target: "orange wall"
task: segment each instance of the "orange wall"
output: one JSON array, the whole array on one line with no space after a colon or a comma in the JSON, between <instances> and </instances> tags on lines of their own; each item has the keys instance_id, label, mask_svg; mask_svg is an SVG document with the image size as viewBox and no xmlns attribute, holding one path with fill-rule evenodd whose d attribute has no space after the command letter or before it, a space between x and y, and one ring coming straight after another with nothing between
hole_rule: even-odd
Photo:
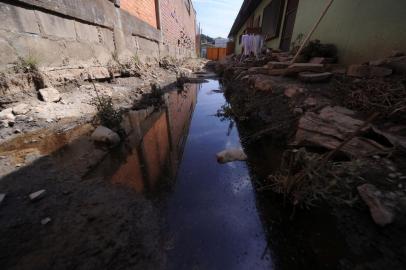
<instances>
[{"instance_id":1,"label":"orange wall","mask_svg":"<svg viewBox=\"0 0 406 270\"><path fill-rule=\"evenodd\" d=\"M154 27L157 28L156 6L155 1L156 0L121 0L121 8L126 11L149 24Z\"/></svg>"}]
</instances>

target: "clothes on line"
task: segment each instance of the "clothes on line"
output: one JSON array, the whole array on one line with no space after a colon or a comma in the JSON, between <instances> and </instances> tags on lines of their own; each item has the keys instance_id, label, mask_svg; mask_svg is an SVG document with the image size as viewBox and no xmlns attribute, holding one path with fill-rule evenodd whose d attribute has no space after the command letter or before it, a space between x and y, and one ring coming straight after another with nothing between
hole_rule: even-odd
<instances>
[{"instance_id":1,"label":"clothes on line","mask_svg":"<svg viewBox=\"0 0 406 270\"><path fill-rule=\"evenodd\" d=\"M246 34L242 36L242 42L244 50L244 55L247 56L253 54L256 56L257 56L261 53L261 49L262 49L264 43L263 38L261 35L255 34L257 35L251 34Z\"/></svg>"}]
</instances>

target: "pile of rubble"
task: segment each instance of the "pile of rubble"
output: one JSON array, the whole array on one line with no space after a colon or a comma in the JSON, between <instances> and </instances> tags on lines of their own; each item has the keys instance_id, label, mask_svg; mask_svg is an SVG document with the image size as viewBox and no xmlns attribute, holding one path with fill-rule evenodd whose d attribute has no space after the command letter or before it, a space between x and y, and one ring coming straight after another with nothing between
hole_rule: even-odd
<instances>
[{"instance_id":1,"label":"pile of rubble","mask_svg":"<svg viewBox=\"0 0 406 270\"><path fill-rule=\"evenodd\" d=\"M293 56L288 53L274 52L259 58L247 58L242 60L235 56L231 56L216 64L216 71L223 76L227 86L226 95L234 111L246 113L246 115L238 115L238 119L264 120L260 130L253 130L253 134L270 135L274 137L280 134L286 134L284 143L291 148L298 149L305 147L307 151L315 153L333 153L350 160L370 164L383 159L393 164L389 167L385 164L379 164L376 169L382 173L383 180L371 179L369 175L361 182L353 181L348 184L352 194L357 191L357 182L359 196L370 209L374 221L381 226L393 223L395 213L405 214L404 204L392 202L406 201L406 168L398 164L405 161L406 145L406 128L404 124L406 107L406 57L403 53L395 52L387 58L359 65L343 66L335 63L335 58L315 56L304 63L292 63ZM297 176L304 183L311 183L311 177L307 177L308 170L302 169ZM382 194L396 194L389 204ZM300 203L296 193L289 194L293 202ZM295 179L295 174L287 177L279 175L277 179ZM324 163L334 162L334 157L329 157ZM275 186L275 182L265 184ZM264 117L264 112L271 114ZM399 168L392 172L393 167ZM287 192L282 187L280 191Z\"/></svg>"}]
</instances>

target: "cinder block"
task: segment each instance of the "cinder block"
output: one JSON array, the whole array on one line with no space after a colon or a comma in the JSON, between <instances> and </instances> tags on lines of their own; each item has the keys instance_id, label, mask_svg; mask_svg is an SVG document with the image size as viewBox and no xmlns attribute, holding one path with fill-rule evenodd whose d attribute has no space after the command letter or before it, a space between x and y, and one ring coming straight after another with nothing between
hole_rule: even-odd
<instances>
[{"instance_id":1,"label":"cinder block","mask_svg":"<svg viewBox=\"0 0 406 270\"><path fill-rule=\"evenodd\" d=\"M10 31L18 32L23 33L27 33L40 34L40 31L34 11L29 9L18 7L4 3L0 3L0 29L4 29Z\"/></svg>"},{"instance_id":2,"label":"cinder block","mask_svg":"<svg viewBox=\"0 0 406 270\"><path fill-rule=\"evenodd\" d=\"M76 33L75 28L74 21L69 19L64 18L54 15L45 13L41 11L35 11L38 17L41 28L46 36L47 35L53 36L70 39L76 39Z\"/></svg>"}]
</instances>

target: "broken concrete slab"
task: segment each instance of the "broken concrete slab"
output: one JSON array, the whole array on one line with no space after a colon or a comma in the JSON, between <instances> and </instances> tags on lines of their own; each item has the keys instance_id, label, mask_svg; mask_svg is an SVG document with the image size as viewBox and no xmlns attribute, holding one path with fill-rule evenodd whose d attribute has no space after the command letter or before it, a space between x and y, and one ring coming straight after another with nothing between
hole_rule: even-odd
<instances>
[{"instance_id":1,"label":"broken concrete slab","mask_svg":"<svg viewBox=\"0 0 406 270\"><path fill-rule=\"evenodd\" d=\"M286 75L291 75L303 72L323 72L324 70L324 65L320 64L304 63L297 63L290 65L286 70Z\"/></svg>"},{"instance_id":2,"label":"broken concrete slab","mask_svg":"<svg viewBox=\"0 0 406 270\"><path fill-rule=\"evenodd\" d=\"M216 156L218 162L222 164L235 161L243 161L247 160L247 157L243 149L239 148L240 149L228 149L218 153Z\"/></svg>"},{"instance_id":3,"label":"broken concrete slab","mask_svg":"<svg viewBox=\"0 0 406 270\"><path fill-rule=\"evenodd\" d=\"M323 82L329 80L332 76L333 74L329 72L318 73L308 72L301 72L298 77L299 77L300 80L304 82L314 83L319 82Z\"/></svg>"},{"instance_id":4,"label":"broken concrete slab","mask_svg":"<svg viewBox=\"0 0 406 270\"><path fill-rule=\"evenodd\" d=\"M12 108L12 111L14 115L23 115L27 114L30 110L30 106L28 104L22 103L17 105Z\"/></svg>"},{"instance_id":5,"label":"broken concrete slab","mask_svg":"<svg viewBox=\"0 0 406 270\"><path fill-rule=\"evenodd\" d=\"M310 59L309 63L316 64L332 64L336 62L334 58L318 57L314 57Z\"/></svg>"},{"instance_id":6,"label":"broken concrete slab","mask_svg":"<svg viewBox=\"0 0 406 270\"><path fill-rule=\"evenodd\" d=\"M296 134L294 144L297 145L316 146L325 148L329 150L334 150L350 135L357 131L364 123L364 121L354 118L354 113L347 109L339 107L331 107L329 106L322 109L319 114L312 112L308 112L300 118L299 123L298 130ZM392 149L373 140L359 136L354 138L342 148L341 152L352 157L364 157L387 153ZM370 130L370 125L363 129L363 132Z\"/></svg>"},{"instance_id":7,"label":"broken concrete slab","mask_svg":"<svg viewBox=\"0 0 406 270\"><path fill-rule=\"evenodd\" d=\"M41 99L46 102L52 103L53 102L57 102L61 100L61 98L60 94L58 90L52 87L50 87L48 88L40 89L39 91Z\"/></svg>"},{"instance_id":8,"label":"broken concrete slab","mask_svg":"<svg viewBox=\"0 0 406 270\"><path fill-rule=\"evenodd\" d=\"M381 193L374 185L368 184L364 184L364 185L357 187L358 192L361 197L368 207L369 207L370 213L375 223L380 226L385 226L393 222L395 216L393 211L383 203L380 195Z\"/></svg>"},{"instance_id":9,"label":"broken concrete slab","mask_svg":"<svg viewBox=\"0 0 406 270\"><path fill-rule=\"evenodd\" d=\"M121 139L117 133L108 128L103 126L99 126L92 134L91 136L92 140L93 140L97 142L106 143L113 145L115 145L119 143Z\"/></svg>"},{"instance_id":10,"label":"broken concrete slab","mask_svg":"<svg viewBox=\"0 0 406 270\"><path fill-rule=\"evenodd\" d=\"M32 202L34 202L40 200L44 198L46 194L46 190L40 190L30 194L29 197Z\"/></svg>"}]
</instances>

